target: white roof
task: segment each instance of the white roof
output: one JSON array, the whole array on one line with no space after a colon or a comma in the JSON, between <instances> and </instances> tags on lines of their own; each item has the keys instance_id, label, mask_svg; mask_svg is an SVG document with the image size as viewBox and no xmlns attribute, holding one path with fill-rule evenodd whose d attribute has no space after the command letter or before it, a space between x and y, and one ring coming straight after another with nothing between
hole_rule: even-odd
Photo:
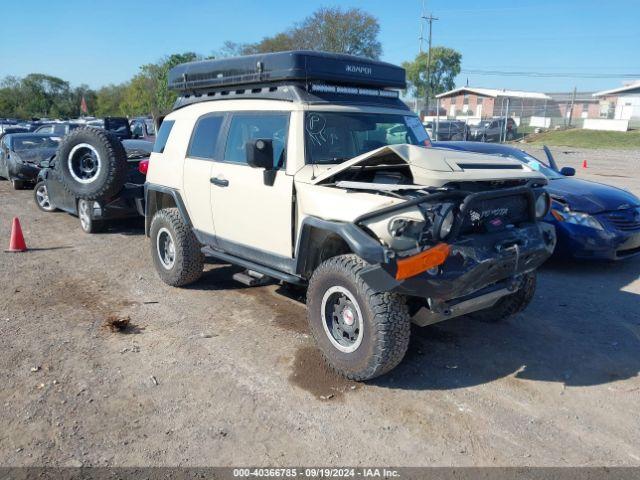
<instances>
[{"instance_id":1,"label":"white roof","mask_svg":"<svg viewBox=\"0 0 640 480\"><path fill-rule=\"evenodd\" d=\"M467 92L494 98L501 97L509 97L524 98L546 100L551 100L551 97L543 93L539 92L518 91L513 90L466 87L461 87L456 89L455 89L436 95L436 98L440 98L463 92Z\"/></svg>"},{"instance_id":2,"label":"white roof","mask_svg":"<svg viewBox=\"0 0 640 480\"><path fill-rule=\"evenodd\" d=\"M595 97L619 93L623 93L627 91L636 89L640 89L640 79L630 84L620 87L612 89L602 91L594 93L593 96Z\"/></svg>"}]
</instances>

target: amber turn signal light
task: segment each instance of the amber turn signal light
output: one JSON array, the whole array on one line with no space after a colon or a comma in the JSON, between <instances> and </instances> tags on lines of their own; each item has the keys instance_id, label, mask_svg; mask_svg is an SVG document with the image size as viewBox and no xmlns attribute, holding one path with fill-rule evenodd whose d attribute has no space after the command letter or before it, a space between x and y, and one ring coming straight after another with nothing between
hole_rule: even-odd
<instances>
[{"instance_id":1,"label":"amber turn signal light","mask_svg":"<svg viewBox=\"0 0 640 480\"><path fill-rule=\"evenodd\" d=\"M398 260L397 265L396 280L403 280L412 277L432 268L440 265L444 263L450 254L450 246L444 242L439 244L416 255Z\"/></svg>"}]
</instances>

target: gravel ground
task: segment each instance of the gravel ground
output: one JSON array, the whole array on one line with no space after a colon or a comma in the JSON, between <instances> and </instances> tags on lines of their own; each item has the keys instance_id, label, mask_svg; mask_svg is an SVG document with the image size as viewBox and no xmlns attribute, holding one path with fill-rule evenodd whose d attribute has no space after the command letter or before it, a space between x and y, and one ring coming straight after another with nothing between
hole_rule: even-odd
<instances>
[{"instance_id":1,"label":"gravel ground","mask_svg":"<svg viewBox=\"0 0 640 480\"><path fill-rule=\"evenodd\" d=\"M19 215L30 251L22 254L0 253L0 465L112 466L299 465L481 465L613 465L640 465L640 377L640 258L617 264L552 263L541 268L535 300L527 311L502 325L485 325L463 318L414 331L409 353L401 366L382 379L358 385L335 377L324 370L307 332L304 307L297 292L274 286L246 289L231 280L232 267L211 263L201 281L188 289L173 289L160 282L153 269L140 222L116 226L100 236L82 234L77 219L63 213L44 214L34 206L31 191L12 191L8 182L0 182L0 240L8 242L11 217ZM578 176L626 186L640 194L637 152L561 153L560 163L577 167L587 158L588 170L578 169ZM131 324L123 331L114 331L108 324L128 318Z\"/></svg>"}]
</instances>

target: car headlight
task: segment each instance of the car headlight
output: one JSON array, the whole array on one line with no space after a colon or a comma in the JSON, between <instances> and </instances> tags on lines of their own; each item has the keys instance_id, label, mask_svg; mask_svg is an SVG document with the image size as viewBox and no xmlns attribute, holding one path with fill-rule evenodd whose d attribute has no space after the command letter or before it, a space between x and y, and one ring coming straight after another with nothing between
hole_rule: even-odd
<instances>
[{"instance_id":1,"label":"car headlight","mask_svg":"<svg viewBox=\"0 0 640 480\"><path fill-rule=\"evenodd\" d=\"M549 209L550 205L550 195L546 192L542 192L537 198L535 204L535 214L537 219L543 218L547 213Z\"/></svg>"},{"instance_id":2,"label":"car headlight","mask_svg":"<svg viewBox=\"0 0 640 480\"><path fill-rule=\"evenodd\" d=\"M424 222L418 222L413 219L398 217L391 220L388 224L388 231L393 238L397 238L404 237L414 239L418 239L421 232L424 227Z\"/></svg>"},{"instance_id":3,"label":"car headlight","mask_svg":"<svg viewBox=\"0 0 640 480\"><path fill-rule=\"evenodd\" d=\"M605 229L597 219L590 215L585 213L571 211L567 206L563 210L553 209L551 210L552 214L556 220L599 230Z\"/></svg>"}]
</instances>

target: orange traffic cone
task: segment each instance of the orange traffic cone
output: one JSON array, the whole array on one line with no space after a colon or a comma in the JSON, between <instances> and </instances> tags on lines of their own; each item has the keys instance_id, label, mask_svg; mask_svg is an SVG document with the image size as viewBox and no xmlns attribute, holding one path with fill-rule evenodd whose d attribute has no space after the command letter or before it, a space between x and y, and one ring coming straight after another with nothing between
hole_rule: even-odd
<instances>
[{"instance_id":1,"label":"orange traffic cone","mask_svg":"<svg viewBox=\"0 0 640 480\"><path fill-rule=\"evenodd\" d=\"M23 252L27 250L26 244L23 235L19 220L16 216L13 219L11 235L9 248L6 252Z\"/></svg>"},{"instance_id":2,"label":"orange traffic cone","mask_svg":"<svg viewBox=\"0 0 640 480\"><path fill-rule=\"evenodd\" d=\"M587 161L585 160L583 160L582 167L583 169L587 169L588 168L587 165Z\"/></svg>"}]
</instances>

